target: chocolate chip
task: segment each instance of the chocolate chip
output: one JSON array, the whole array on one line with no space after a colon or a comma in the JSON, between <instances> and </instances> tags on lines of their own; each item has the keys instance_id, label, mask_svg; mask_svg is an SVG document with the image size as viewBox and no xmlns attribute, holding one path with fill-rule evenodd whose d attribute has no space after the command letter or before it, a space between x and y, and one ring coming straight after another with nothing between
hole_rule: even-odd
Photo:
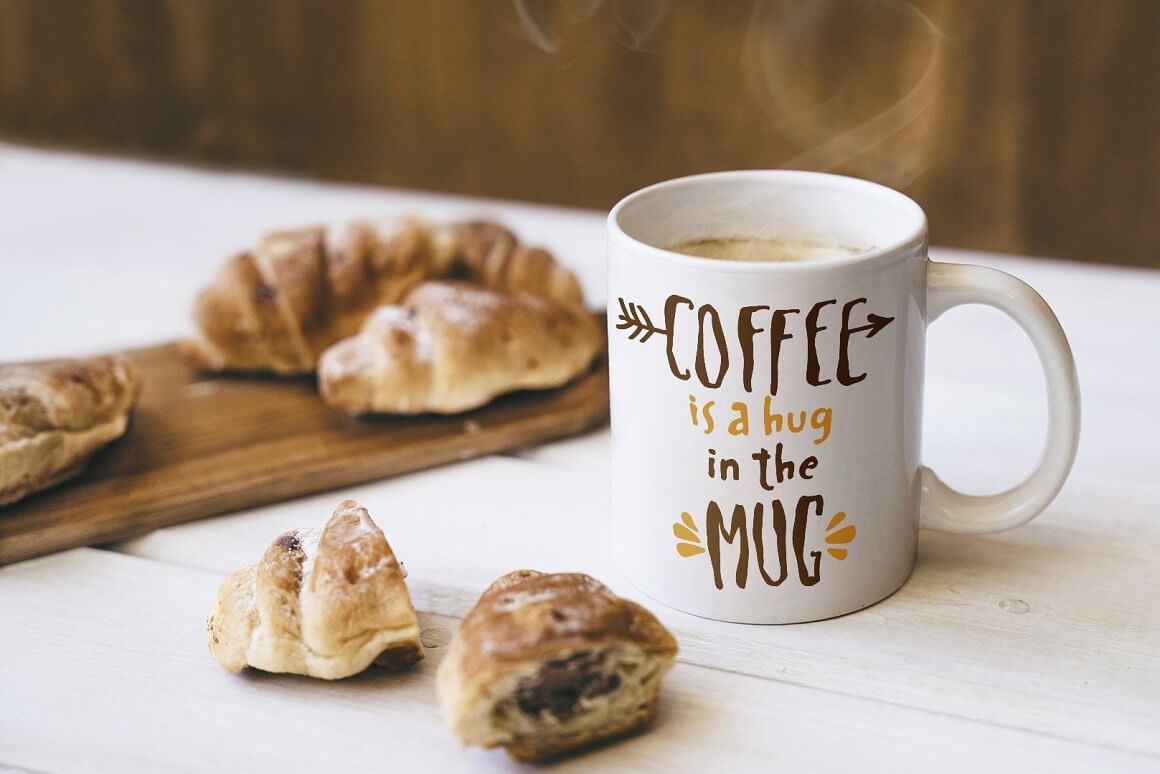
<instances>
[{"instance_id":1,"label":"chocolate chip","mask_svg":"<svg viewBox=\"0 0 1160 774\"><path fill-rule=\"evenodd\" d=\"M516 701L521 711L530 716L538 716L542 713L546 713L562 721L569 719L579 711L582 699L591 698L612 692L620 686L621 680L617 674L604 672L603 655L585 651L580 651L564 659L551 660L544 664L534 677L524 679L517 688Z\"/></svg>"}]
</instances>

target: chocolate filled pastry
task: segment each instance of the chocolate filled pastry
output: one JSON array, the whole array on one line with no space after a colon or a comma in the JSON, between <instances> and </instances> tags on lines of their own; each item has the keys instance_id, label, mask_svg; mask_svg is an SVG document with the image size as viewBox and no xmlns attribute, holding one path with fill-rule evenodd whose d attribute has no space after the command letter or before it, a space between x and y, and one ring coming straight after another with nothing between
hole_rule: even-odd
<instances>
[{"instance_id":1,"label":"chocolate filled pastry","mask_svg":"<svg viewBox=\"0 0 1160 774\"><path fill-rule=\"evenodd\" d=\"M17 501L32 492L51 486L79 473L95 453L124 434L132 408L140 391L140 380L136 367L127 359L118 355L82 359L58 360L19 365L0 365L0 506Z\"/></svg>"},{"instance_id":2,"label":"chocolate filled pastry","mask_svg":"<svg viewBox=\"0 0 1160 774\"><path fill-rule=\"evenodd\" d=\"M342 502L322 530L298 529L284 533L270 545L259 563L233 573L222 584L207 624L210 653L229 671L236 672L247 666L270 672L291 673L332 680L360 673L373 662L395 670L406 667L423 658L417 621L404 579L404 572L381 530L365 510L352 500Z\"/></svg>"},{"instance_id":3,"label":"chocolate filled pastry","mask_svg":"<svg viewBox=\"0 0 1160 774\"><path fill-rule=\"evenodd\" d=\"M409 414L462 412L483 405L502 393L520 389L541 389L561 386L587 370L603 345L602 332L592 315L579 306L524 292L495 291L460 282L427 282L412 292L401 306L384 306L371 315L360 334L332 346L322 357L319 366L319 387L324 400L332 407L353 415L371 413Z\"/></svg>"},{"instance_id":4,"label":"chocolate filled pastry","mask_svg":"<svg viewBox=\"0 0 1160 774\"><path fill-rule=\"evenodd\" d=\"M491 585L463 621L437 674L437 691L447 723L465 744L490 748L502 746L516 759L530 761L552 757L643 728L654 719L662 676L672 667L677 651L676 641L651 613L635 603L618 597L596 580L584 574L546 574L526 570L506 574Z\"/></svg>"},{"instance_id":5,"label":"chocolate filled pastry","mask_svg":"<svg viewBox=\"0 0 1160 774\"><path fill-rule=\"evenodd\" d=\"M397 303L422 281L454 276L483 286L532 292L562 302L580 304L580 284L546 250L522 246L512 233L498 224L481 221L437 227L417 220L405 220L399 226L359 222L334 235L321 226L274 232L229 260L195 301L193 317L198 330L182 344L187 359L197 368L208 371L264 372L285 375L314 373L320 354L333 343L355 334L369 314L381 305Z\"/></svg>"}]
</instances>

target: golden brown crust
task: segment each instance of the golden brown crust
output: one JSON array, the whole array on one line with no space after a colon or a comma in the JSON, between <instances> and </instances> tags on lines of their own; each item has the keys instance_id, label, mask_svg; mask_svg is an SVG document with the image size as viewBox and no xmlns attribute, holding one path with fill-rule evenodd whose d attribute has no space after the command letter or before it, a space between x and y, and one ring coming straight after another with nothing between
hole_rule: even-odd
<instances>
[{"instance_id":1,"label":"golden brown crust","mask_svg":"<svg viewBox=\"0 0 1160 774\"><path fill-rule=\"evenodd\" d=\"M96 452L125 432L130 412L140 391L140 380L136 367L122 356L104 356L84 359L58 360L36 363L0 366L0 505L13 502L32 492L57 483L79 472Z\"/></svg>"},{"instance_id":2,"label":"golden brown crust","mask_svg":"<svg viewBox=\"0 0 1160 774\"><path fill-rule=\"evenodd\" d=\"M474 673L505 663L569 649L587 648L601 644L631 642L650 655L676 655L677 642L650 612L636 603L618 596L590 575L576 573L545 574L537 571L521 570L502 576L487 588L461 625L457 636L465 670Z\"/></svg>"},{"instance_id":3,"label":"golden brown crust","mask_svg":"<svg viewBox=\"0 0 1160 774\"><path fill-rule=\"evenodd\" d=\"M322 351L336 341L353 334L369 312L381 304L396 302L417 284L448 263L451 246L441 243L431 228L416 222L406 222L392 234L383 236L370 224L354 223L332 245L327 242L325 229L315 227L276 232L264 237L254 249L230 259L194 303L194 318L198 331L182 347L191 363L202 370L255 372L268 371L286 375L312 373Z\"/></svg>"},{"instance_id":4,"label":"golden brown crust","mask_svg":"<svg viewBox=\"0 0 1160 774\"><path fill-rule=\"evenodd\" d=\"M247 665L267 671L302 674L325 679L339 679L360 672L374 661L392 669L403 668L422 658L418 626L401 568L383 534L365 510L349 499L340 504L322 531L301 529L284 533L270 545L257 565L238 571L224 581L207 622L210 651L228 671L238 671Z\"/></svg>"},{"instance_id":5,"label":"golden brown crust","mask_svg":"<svg viewBox=\"0 0 1160 774\"><path fill-rule=\"evenodd\" d=\"M474 223L440 229L411 219L388 232L368 223L354 223L331 242L324 228L314 227L275 232L264 237L253 249L229 259L195 302L193 315L198 331L183 344L183 352L195 368L213 371L269 372L286 375L313 373L320 354L329 346L356 333L369 314L379 306L397 303L423 280L454 275L500 289L526 290L571 303L581 303L580 287L573 275L558 265L546 251L521 247L512 234L496 224Z\"/></svg>"},{"instance_id":6,"label":"golden brown crust","mask_svg":"<svg viewBox=\"0 0 1160 774\"><path fill-rule=\"evenodd\" d=\"M520 760L537 760L572 751L643 728L654 718L660 681L675 659L678 644L669 632L643 607L617 596L591 576L569 573L548 575L526 570L505 575L491 585L464 619L438 671L437 689L447 722L465 743L487 747L502 746Z\"/></svg>"},{"instance_id":7,"label":"golden brown crust","mask_svg":"<svg viewBox=\"0 0 1160 774\"><path fill-rule=\"evenodd\" d=\"M403 305L382 307L368 319L361 333L330 348L319 361L319 390L329 405L351 414L378 413L411 414L427 412L457 413L481 406L503 393L519 389L541 389L561 386L587 370L601 348L602 334L594 318L581 308L529 293L496 291L456 282L426 282L411 293Z\"/></svg>"},{"instance_id":8,"label":"golden brown crust","mask_svg":"<svg viewBox=\"0 0 1160 774\"><path fill-rule=\"evenodd\" d=\"M458 247L456 255L455 276L496 289L532 292L561 302L582 304L582 293L579 283L574 275L556 262L550 253L544 249L523 246L512 232L498 223L483 221L472 221L455 224L452 228Z\"/></svg>"}]
</instances>

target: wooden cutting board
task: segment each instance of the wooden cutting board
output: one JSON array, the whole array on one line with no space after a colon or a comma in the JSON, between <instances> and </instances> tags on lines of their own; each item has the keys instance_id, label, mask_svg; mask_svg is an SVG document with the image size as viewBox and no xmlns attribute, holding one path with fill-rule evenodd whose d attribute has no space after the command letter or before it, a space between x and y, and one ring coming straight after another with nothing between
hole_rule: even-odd
<instances>
[{"instance_id":1,"label":"wooden cutting board","mask_svg":"<svg viewBox=\"0 0 1160 774\"><path fill-rule=\"evenodd\" d=\"M128 353L141 368L144 390L126 436L100 452L79 477L0 509L0 565L74 547L124 539L170 525L378 479L576 434L606 422L608 414L607 368L604 359L585 376L560 390L515 392L473 412L459 415L352 419L331 410L319 398L312 378L295 379L210 377L193 372L182 362L175 343Z\"/></svg>"}]
</instances>

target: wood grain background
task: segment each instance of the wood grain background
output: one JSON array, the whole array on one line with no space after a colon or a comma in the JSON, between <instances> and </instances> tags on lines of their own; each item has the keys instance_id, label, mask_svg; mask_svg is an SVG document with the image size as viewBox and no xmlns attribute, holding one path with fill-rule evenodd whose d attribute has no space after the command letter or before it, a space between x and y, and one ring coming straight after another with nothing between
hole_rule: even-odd
<instances>
[{"instance_id":1,"label":"wood grain background","mask_svg":"<svg viewBox=\"0 0 1160 774\"><path fill-rule=\"evenodd\" d=\"M304 175L604 208L633 188L668 177L721 168L784 166L841 171L901 187L928 209L936 243L1160 267L1160 3L1155 0L753 0L686 2L655 0L338 0L0 0L0 135L8 139L285 171Z\"/></svg>"}]
</instances>

